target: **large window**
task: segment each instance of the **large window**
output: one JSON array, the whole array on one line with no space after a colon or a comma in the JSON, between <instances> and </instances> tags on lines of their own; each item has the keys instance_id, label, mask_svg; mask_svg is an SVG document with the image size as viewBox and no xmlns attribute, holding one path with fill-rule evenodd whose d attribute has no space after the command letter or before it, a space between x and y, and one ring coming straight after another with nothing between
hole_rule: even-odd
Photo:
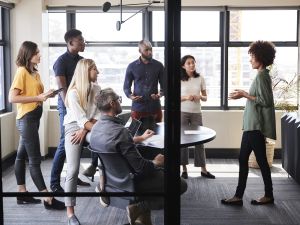
<instances>
[{"instance_id":1,"label":"large window","mask_svg":"<svg viewBox=\"0 0 300 225\"><path fill-rule=\"evenodd\" d=\"M298 57L297 36L297 10L240 10L236 11L230 11L230 20L229 35L230 39L228 51L228 93L235 89L242 89L248 91L251 83L257 72L253 70L249 62L250 58L248 54L248 47L251 41L264 40L272 41L276 46L276 58L270 72L271 75L275 75L289 82L294 77L297 72ZM228 106L245 106L245 99L240 100L232 101L228 101ZM297 105L297 97L296 95L291 99L290 103ZM279 96L274 93L275 102Z\"/></svg>"},{"instance_id":2,"label":"large window","mask_svg":"<svg viewBox=\"0 0 300 225\"><path fill-rule=\"evenodd\" d=\"M217 7L213 8L197 8L185 10L183 6L181 14L181 56L191 53L196 59L197 71L203 75L206 81L208 97L208 101L202 104L206 107L219 109L238 108L245 105L245 99L234 101L228 101L228 93L237 88L248 91L251 83L257 72L251 68L249 60L248 49L250 43L257 40L265 40L272 41L276 46L276 58L271 73L290 81L297 72L298 56L298 24L299 10L293 9L242 9ZM94 59L101 71L98 80L101 87L113 87L123 98L123 106L130 106L131 101L125 97L122 89L126 69L128 64L139 57L137 43L144 36L153 42L153 57L164 64L164 47L165 11L152 9L138 14L123 24L120 31L116 31L116 22L120 20L120 12L110 12L106 13L79 11L63 13L49 13L49 23L50 57L49 62L51 88L56 88L56 83L52 68L53 64L57 57L66 50L63 37L67 27L73 27L82 31L87 43L86 49L82 56ZM133 8L132 13L128 10L123 15L123 19L130 17L135 11ZM57 100L53 99L50 104L55 105ZM292 102L296 105L296 95ZM72 16L65 16L71 14Z\"/></svg>"},{"instance_id":3,"label":"large window","mask_svg":"<svg viewBox=\"0 0 300 225\"><path fill-rule=\"evenodd\" d=\"M11 61L10 58L10 50L9 46L10 40L9 19L10 9L13 6L9 4L8 6L4 7L0 7L0 112L4 112L8 110L10 110L10 106L8 103L7 95L10 84L10 78L9 74L11 73L10 66ZM1 6L1 1L0 4Z\"/></svg>"}]
</instances>

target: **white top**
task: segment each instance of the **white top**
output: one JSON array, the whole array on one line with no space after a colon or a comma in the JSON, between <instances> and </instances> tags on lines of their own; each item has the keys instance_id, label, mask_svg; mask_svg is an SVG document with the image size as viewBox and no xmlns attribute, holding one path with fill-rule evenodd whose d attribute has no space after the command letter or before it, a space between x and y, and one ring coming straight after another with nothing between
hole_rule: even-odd
<instances>
[{"instance_id":1,"label":"white top","mask_svg":"<svg viewBox=\"0 0 300 225\"><path fill-rule=\"evenodd\" d=\"M202 93L200 92L206 90L206 86L204 78L200 73L200 76L195 78L193 77L190 78L186 81L181 81L181 96L192 95L198 95ZM201 111L201 104L200 100L196 102L195 101L191 101L187 100L185 101L181 101L181 111L183 112L196 113L200 113Z\"/></svg>"},{"instance_id":2,"label":"white top","mask_svg":"<svg viewBox=\"0 0 300 225\"><path fill-rule=\"evenodd\" d=\"M99 120L100 118L100 112L97 108L95 102L95 95L101 90L99 85L92 83L90 94L89 93L88 100L87 109L83 109L80 105L79 102L79 97L77 91L74 89L70 90L67 95L68 101L67 113L64 118L64 125L69 124L73 122L77 122L77 123L80 128L84 128L84 124L93 118L94 119Z\"/></svg>"}]
</instances>

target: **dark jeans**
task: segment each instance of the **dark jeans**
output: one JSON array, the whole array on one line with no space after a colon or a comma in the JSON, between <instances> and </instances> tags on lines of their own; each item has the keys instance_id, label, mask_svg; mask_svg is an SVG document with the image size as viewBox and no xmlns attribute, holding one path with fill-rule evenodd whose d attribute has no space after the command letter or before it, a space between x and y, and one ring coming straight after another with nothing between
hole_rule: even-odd
<instances>
[{"instance_id":1,"label":"dark jeans","mask_svg":"<svg viewBox=\"0 0 300 225\"><path fill-rule=\"evenodd\" d=\"M273 199L273 191L271 175L270 169L267 160L266 153L266 149L265 138L259 129L254 131L245 131L242 137L240 154L239 159L239 176L238 185L236 191L235 196L242 199L246 186L249 168L248 163L249 157L253 149L258 164L261 170L262 175L265 187L265 196Z\"/></svg>"},{"instance_id":2,"label":"dark jeans","mask_svg":"<svg viewBox=\"0 0 300 225\"><path fill-rule=\"evenodd\" d=\"M33 181L39 191L45 190L46 186L44 180L40 167L41 161L40 145L38 129L39 129L40 120L43 110L41 106L38 106L36 109L28 113L20 119L17 120L16 123L17 128L20 134L19 144L16 157L15 164L15 174L18 185L25 185L25 170L26 166L25 162L28 155L30 175Z\"/></svg>"},{"instance_id":3,"label":"dark jeans","mask_svg":"<svg viewBox=\"0 0 300 225\"><path fill-rule=\"evenodd\" d=\"M63 121L64 123L64 117L66 114L66 109L63 102L62 101L58 101L58 108L60 123L60 139L59 144L56 151L53 159L53 163L51 172L50 185L59 185L60 183L60 176L64 165L65 157L66 159L65 148L65 135Z\"/></svg>"}]
</instances>

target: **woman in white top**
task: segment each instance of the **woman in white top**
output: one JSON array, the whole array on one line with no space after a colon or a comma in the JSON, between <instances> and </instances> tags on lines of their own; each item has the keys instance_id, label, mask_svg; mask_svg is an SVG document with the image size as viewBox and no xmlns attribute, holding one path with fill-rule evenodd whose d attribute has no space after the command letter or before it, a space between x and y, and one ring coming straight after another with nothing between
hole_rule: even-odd
<instances>
[{"instance_id":1,"label":"woman in white top","mask_svg":"<svg viewBox=\"0 0 300 225\"><path fill-rule=\"evenodd\" d=\"M65 185L65 192L77 192L77 182L79 170L82 145L88 132L89 132L94 124L100 118L100 113L94 103L95 94L100 91L100 87L96 84L98 71L94 61L90 59L81 59L77 64L75 71L67 92L65 106L66 104L67 113L64 119L65 133L65 145L67 165L67 173ZM74 207L76 204L76 197L65 197L65 204L67 208L68 224L73 225L80 225L79 221L75 215L74 211Z\"/></svg>"},{"instance_id":2,"label":"woman in white top","mask_svg":"<svg viewBox=\"0 0 300 225\"><path fill-rule=\"evenodd\" d=\"M203 76L196 72L195 63L196 63L195 58L191 55L187 55L181 58L181 127L185 129L188 126L202 126L201 101L207 101L206 85ZM194 157L194 163L195 167L201 167L201 176L208 178L214 179L216 177L206 170L206 159L205 150L203 144L195 146ZM181 164L183 167L183 171L181 177L188 179L187 167L185 166L189 164L189 155L188 148L181 148Z\"/></svg>"}]
</instances>

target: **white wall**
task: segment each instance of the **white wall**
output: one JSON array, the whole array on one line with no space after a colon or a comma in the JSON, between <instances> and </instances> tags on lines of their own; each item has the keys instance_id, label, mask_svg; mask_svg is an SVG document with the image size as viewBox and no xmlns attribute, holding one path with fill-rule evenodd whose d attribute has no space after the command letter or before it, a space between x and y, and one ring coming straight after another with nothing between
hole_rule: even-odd
<instances>
[{"instance_id":1,"label":"white wall","mask_svg":"<svg viewBox=\"0 0 300 225\"><path fill-rule=\"evenodd\" d=\"M206 144L206 148L236 149L238 149L240 146L242 131L242 121L243 111L237 110L226 111L214 110L203 110L203 121L204 125L215 130L217 134L215 139L211 142ZM58 143L59 139L59 119L57 110L50 110L48 114L48 123L49 135L49 147L56 147ZM276 148L281 148L281 125L280 120L283 112L276 112L276 127L277 135Z\"/></svg>"}]
</instances>

